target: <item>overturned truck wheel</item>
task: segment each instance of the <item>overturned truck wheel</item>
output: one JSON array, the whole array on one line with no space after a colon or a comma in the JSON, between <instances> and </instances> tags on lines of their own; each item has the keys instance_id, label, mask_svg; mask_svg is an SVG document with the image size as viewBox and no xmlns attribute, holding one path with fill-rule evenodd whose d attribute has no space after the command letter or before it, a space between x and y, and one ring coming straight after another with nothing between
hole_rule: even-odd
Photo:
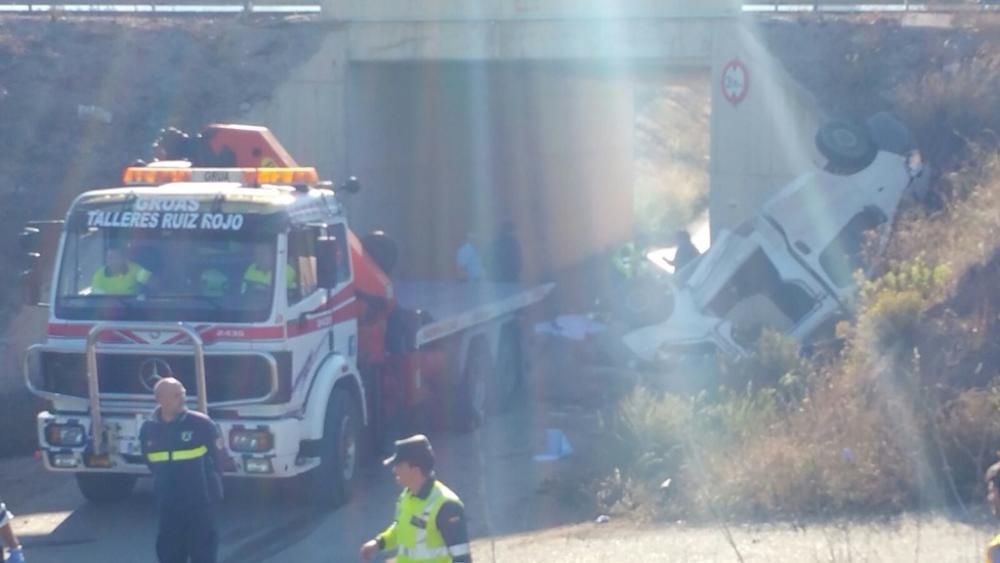
<instances>
[{"instance_id":1,"label":"overturned truck wheel","mask_svg":"<svg viewBox=\"0 0 1000 563\"><path fill-rule=\"evenodd\" d=\"M869 166L877 156L878 148L872 139L870 132L862 125L849 120L838 119L830 122L819 128L815 140L817 149L828 161L828 170L833 173L844 174L853 174Z\"/></svg>"}]
</instances>

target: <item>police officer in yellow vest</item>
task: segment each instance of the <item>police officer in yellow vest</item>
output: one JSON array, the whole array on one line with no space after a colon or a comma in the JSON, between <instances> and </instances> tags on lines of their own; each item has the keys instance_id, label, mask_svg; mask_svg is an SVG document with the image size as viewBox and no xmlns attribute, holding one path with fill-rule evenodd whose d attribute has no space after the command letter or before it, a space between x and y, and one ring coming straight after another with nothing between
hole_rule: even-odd
<instances>
[{"instance_id":1,"label":"police officer in yellow vest","mask_svg":"<svg viewBox=\"0 0 1000 563\"><path fill-rule=\"evenodd\" d=\"M996 462L987 470L985 478L987 486L987 500L992 512L996 517L1000 517L1000 462ZM1000 563L1000 533L990 541L987 547L986 563Z\"/></svg>"},{"instance_id":2,"label":"police officer in yellow vest","mask_svg":"<svg viewBox=\"0 0 1000 563\"><path fill-rule=\"evenodd\" d=\"M270 291L275 263L274 250L266 245L256 246L254 253L254 261L246 270L243 277L241 292L245 294L251 292ZM297 288L297 281L295 271L290 265L286 265L286 284L287 290L292 291Z\"/></svg>"},{"instance_id":3,"label":"police officer in yellow vest","mask_svg":"<svg viewBox=\"0 0 1000 563\"><path fill-rule=\"evenodd\" d=\"M97 270L92 277L91 284L91 292L96 295L138 295L151 278L151 273L135 263L127 260L123 248L109 247L105 255L105 265Z\"/></svg>"},{"instance_id":4,"label":"police officer in yellow vest","mask_svg":"<svg viewBox=\"0 0 1000 563\"><path fill-rule=\"evenodd\" d=\"M429 441L425 435L415 435L395 442L395 454L383 463L391 466L397 481L404 489L397 502L395 522L375 538L362 546L360 554L363 561L368 561L379 552L396 550L396 563L472 563L471 554L463 503L455 493L434 477L434 455Z\"/></svg>"}]
</instances>

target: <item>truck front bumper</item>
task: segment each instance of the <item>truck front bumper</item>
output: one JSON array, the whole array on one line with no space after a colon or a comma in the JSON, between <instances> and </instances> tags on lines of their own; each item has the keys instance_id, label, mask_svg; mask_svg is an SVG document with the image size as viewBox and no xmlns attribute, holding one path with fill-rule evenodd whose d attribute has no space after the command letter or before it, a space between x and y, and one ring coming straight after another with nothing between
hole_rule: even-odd
<instances>
[{"instance_id":1,"label":"truck front bumper","mask_svg":"<svg viewBox=\"0 0 1000 563\"><path fill-rule=\"evenodd\" d=\"M42 412L37 417L38 438L43 461L46 468L52 471L66 472L125 473L143 475L149 473L138 438L140 428L147 418L143 415L128 416L106 413L103 417L103 452L94 452L92 445L92 422L89 415ZM227 458L223 471L226 476L269 478L284 478L301 474L317 466L319 459L300 457L300 421L292 418L259 420L249 419L215 421L225 442L224 453Z\"/></svg>"}]
</instances>

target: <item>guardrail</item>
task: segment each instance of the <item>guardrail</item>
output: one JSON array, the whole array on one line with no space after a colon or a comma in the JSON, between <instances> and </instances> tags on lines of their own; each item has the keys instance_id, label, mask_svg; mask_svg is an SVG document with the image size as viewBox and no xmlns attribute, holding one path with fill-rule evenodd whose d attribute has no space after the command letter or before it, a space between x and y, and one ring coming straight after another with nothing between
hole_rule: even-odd
<instances>
[{"instance_id":1,"label":"guardrail","mask_svg":"<svg viewBox=\"0 0 1000 563\"><path fill-rule=\"evenodd\" d=\"M791 0L770 2L754 1L743 2L742 11L751 13L814 12L853 13L884 12L951 12L955 13L968 12L1000 11L1000 0L989 0L969 1L965 0L945 1L901 1L897 0L881 2L874 0L855 2L836 0L814 1Z\"/></svg>"},{"instance_id":2,"label":"guardrail","mask_svg":"<svg viewBox=\"0 0 1000 563\"><path fill-rule=\"evenodd\" d=\"M93 3L80 3L53 1L38 3L9 0L0 0L0 14L45 14L49 13L130 14L168 15L175 14L317 14L322 12L321 4L298 4L299 0L289 0L288 4L279 0L269 0L268 4L257 5L251 1L206 3L202 0L173 0L168 5L154 2L140 3L117 2ZM795 0L773 1L748 0L742 3L742 11L746 13L824 12L838 13L899 12L1000 12L1000 0L946 0L932 1L888 0L884 1L872 0L853 2L842 0L829 0L815 1Z\"/></svg>"},{"instance_id":3,"label":"guardrail","mask_svg":"<svg viewBox=\"0 0 1000 563\"><path fill-rule=\"evenodd\" d=\"M315 14L323 12L320 4L274 4L258 5L250 3L218 3L214 4L192 3L184 3L180 2L167 4L147 3L106 3L96 4L51 2L47 3L0 3L0 14L40 14L73 13L121 15L135 14L154 15L245 14Z\"/></svg>"}]
</instances>

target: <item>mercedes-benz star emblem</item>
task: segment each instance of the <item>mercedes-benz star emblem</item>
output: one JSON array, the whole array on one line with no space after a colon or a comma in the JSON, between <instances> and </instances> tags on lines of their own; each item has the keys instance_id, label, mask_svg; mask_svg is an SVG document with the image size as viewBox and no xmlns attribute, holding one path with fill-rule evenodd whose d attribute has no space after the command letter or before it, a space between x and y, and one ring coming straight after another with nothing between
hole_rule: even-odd
<instances>
[{"instance_id":1,"label":"mercedes-benz star emblem","mask_svg":"<svg viewBox=\"0 0 1000 563\"><path fill-rule=\"evenodd\" d=\"M143 386L150 391L153 391L155 386L158 381L166 377L173 377L172 369L168 362L160 358L149 358L142 362L139 369L139 378Z\"/></svg>"}]
</instances>

